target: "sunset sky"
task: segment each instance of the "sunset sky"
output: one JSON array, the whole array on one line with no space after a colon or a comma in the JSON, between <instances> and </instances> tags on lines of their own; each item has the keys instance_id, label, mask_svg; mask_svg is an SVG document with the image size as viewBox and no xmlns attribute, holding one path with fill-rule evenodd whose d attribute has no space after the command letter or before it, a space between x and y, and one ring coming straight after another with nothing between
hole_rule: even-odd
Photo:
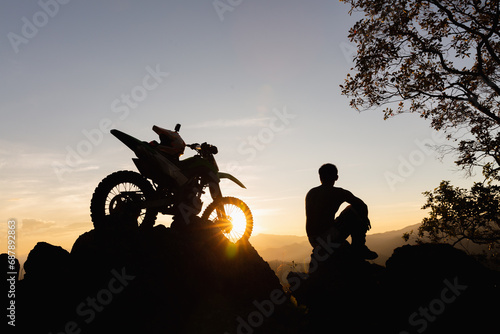
<instances>
[{"instance_id":1,"label":"sunset sky","mask_svg":"<svg viewBox=\"0 0 500 334\"><path fill-rule=\"evenodd\" d=\"M374 233L397 229L420 222L426 213L419 208L426 202L421 192L434 189L443 178L463 187L472 184L453 164L452 155L441 160L438 154L425 145L446 143L442 136L430 130L429 123L415 115L401 115L384 122L381 110L358 112L349 107L349 99L341 95L339 86L351 68L355 47L347 39L348 30L360 16L347 14L350 8L336 0L278 0L88 1L50 0L32 1L6 0L0 5L1 109L0 138L0 214L2 235L6 236L7 222L11 217L17 219L18 255L27 254L37 241L46 241L70 250L76 237L92 228L89 209L91 195L101 179L115 170L135 169L131 160L133 153L109 133L109 128L117 128L143 140L157 139L151 127L155 125L173 129L176 123L182 123L181 135L187 143L206 141L219 147L217 160L221 169L238 177L249 189L240 189L229 181L222 181L223 194L242 198L253 209L256 233L305 235L304 197L309 189L319 184L317 169L325 162L336 163L340 175L337 186L349 189L368 204ZM159 216L158 222L168 225L171 218ZM0 245L4 253L6 238L2 236ZM184 158L193 155L187 148Z\"/></svg>"}]
</instances>

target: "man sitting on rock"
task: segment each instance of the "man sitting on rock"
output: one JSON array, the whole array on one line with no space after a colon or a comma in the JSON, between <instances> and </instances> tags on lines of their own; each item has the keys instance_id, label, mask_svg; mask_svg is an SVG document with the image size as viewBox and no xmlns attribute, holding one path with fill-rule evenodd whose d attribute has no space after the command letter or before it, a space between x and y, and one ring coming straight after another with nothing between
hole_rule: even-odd
<instances>
[{"instance_id":1,"label":"man sitting on rock","mask_svg":"<svg viewBox=\"0 0 500 334\"><path fill-rule=\"evenodd\" d=\"M378 257L377 253L373 252L365 245L366 239L366 233L371 227L368 217L368 208L366 204L347 190L333 186L338 178L338 171L336 166L332 164L324 164L319 170L321 185L310 190L306 196L306 231L310 242L313 247L318 246L321 239L325 241L329 238L334 242L342 242L350 235L352 239L352 249L354 253L364 259L374 259ZM351 204L343 210L336 219L335 216L340 207L345 202Z\"/></svg>"}]
</instances>

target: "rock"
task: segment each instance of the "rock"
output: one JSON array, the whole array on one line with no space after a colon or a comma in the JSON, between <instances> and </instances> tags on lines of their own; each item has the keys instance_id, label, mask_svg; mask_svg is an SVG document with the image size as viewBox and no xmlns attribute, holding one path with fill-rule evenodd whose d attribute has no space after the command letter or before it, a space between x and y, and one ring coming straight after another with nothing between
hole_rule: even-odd
<instances>
[{"instance_id":1,"label":"rock","mask_svg":"<svg viewBox=\"0 0 500 334\"><path fill-rule=\"evenodd\" d=\"M48 333L52 324L62 321L68 316L68 303L70 303L71 287L68 278L70 274L70 254L60 246L55 246L45 242L38 242L35 247L31 250L24 265L25 274L23 280L19 281L17 285L16 302L16 321L17 323L16 328L23 332L25 328L36 328L36 332L43 332Z\"/></svg>"},{"instance_id":2,"label":"rock","mask_svg":"<svg viewBox=\"0 0 500 334\"><path fill-rule=\"evenodd\" d=\"M232 244L210 222L195 218L189 225L170 228L160 225L150 229L137 228L92 230L81 235L75 242L70 253L59 247L39 242L30 253L25 266L26 278L16 283L16 329L22 333L199 333L286 333L305 334L329 331L338 333L361 332L403 333L482 332L494 332L497 328L496 320L500 310L500 284L499 273L485 268L468 255L448 245L427 244L397 248L387 262L385 268L359 258L352 252L348 243L320 250L312 254L309 273L289 273L289 295L284 293L278 278L247 240ZM295 307L289 300L290 293L299 305Z\"/></svg>"},{"instance_id":3,"label":"rock","mask_svg":"<svg viewBox=\"0 0 500 334\"><path fill-rule=\"evenodd\" d=\"M41 322L44 333L64 333L70 329L76 333L107 333L111 332L132 333L236 333L243 328L256 332L276 332L277 328L283 328L283 323L275 320L285 312L294 312L293 307L284 294L279 280L269 266L258 254L247 240L232 244L210 222L197 219L185 228L167 228L161 225L148 229L92 230L83 234L76 240L68 257L68 275L56 279L57 284L51 285L50 297L60 306L54 308L62 315L54 318L52 310L44 312L42 297L49 298L43 291L34 291L34 285L25 285L23 300L29 304L36 295L34 307L24 310L27 317L36 321L25 321L24 332L38 332ZM41 270L47 263L47 257L30 256L27 274L31 275L28 281L44 282ZM289 333L296 329L292 320ZM45 276L50 275L46 267Z\"/></svg>"},{"instance_id":4,"label":"rock","mask_svg":"<svg viewBox=\"0 0 500 334\"><path fill-rule=\"evenodd\" d=\"M69 253L60 246L55 246L45 242L38 242L28 255L27 259L24 264L25 276L23 277L27 280L38 280L49 281L60 275L62 275L66 272L69 259Z\"/></svg>"},{"instance_id":5,"label":"rock","mask_svg":"<svg viewBox=\"0 0 500 334\"><path fill-rule=\"evenodd\" d=\"M324 252L318 249L311 254L311 262L308 276L298 273L290 273L288 277L291 289L298 302L307 306L308 310L308 322L309 332L314 333L329 330L343 333L344 331L356 333L371 330L367 324L373 325L371 309L379 291L378 287L380 278L384 271L383 267L368 262L356 256L348 242L346 242L326 257ZM361 317L364 321L358 321Z\"/></svg>"},{"instance_id":6,"label":"rock","mask_svg":"<svg viewBox=\"0 0 500 334\"><path fill-rule=\"evenodd\" d=\"M425 244L414 246L407 245L396 249L386 263L386 269L355 257L348 246L339 248L307 275L299 273L289 273L288 278L293 296L308 308L308 317L307 326L311 334L325 329L341 333L361 332L408 333L432 333L455 332L493 332L497 326L496 319L500 311L500 305L495 302L500 296L500 284L499 273L487 269L462 251L445 244ZM319 258L312 253L311 264Z\"/></svg>"},{"instance_id":7,"label":"rock","mask_svg":"<svg viewBox=\"0 0 500 334\"><path fill-rule=\"evenodd\" d=\"M413 332L439 333L446 332L463 332L469 330L475 332L486 332L497 326L494 320L500 312L498 303L491 304L491 300L497 300L500 295L499 286L500 281L497 273L487 269L466 253L447 244L424 244L413 246L405 245L394 250L393 255L386 261L387 275L384 285L384 294L387 300L387 311L395 317L392 324L395 329Z\"/></svg>"}]
</instances>

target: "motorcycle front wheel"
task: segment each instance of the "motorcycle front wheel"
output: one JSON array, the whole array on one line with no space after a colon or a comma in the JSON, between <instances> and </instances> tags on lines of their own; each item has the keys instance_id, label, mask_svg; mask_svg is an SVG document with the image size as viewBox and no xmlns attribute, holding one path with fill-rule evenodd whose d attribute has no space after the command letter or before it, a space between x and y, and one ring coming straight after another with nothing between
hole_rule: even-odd
<instances>
[{"instance_id":1,"label":"motorcycle front wheel","mask_svg":"<svg viewBox=\"0 0 500 334\"><path fill-rule=\"evenodd\" d=\"M208 205L202 215L202 219L208 220L221 229L222 232L227 239L233 243L235 243L241 239L248 239L252 233L253 227L253 217L249 207L240 199L232 197L222 197Z\"/></svg>"},{"instance_id":2,"label":"motorcycle front wheel","mask_svg":"<svg viewBox=\"0 0 500 334\"><path fill-rule=\"evenodd\" d=\"M95 229L105 228L112 221L122 221L125 223L133 222L142 227L151 227L154 225L158 211L150 208L147 209L142 206L143 202L152 198L155 192L148 180L138 173L131 171L119 171L109 175L101 181L95 190L92 197L90 206L91 216ZM113 220L108 218L118 218Z\"/></svg>"}]
</instances>

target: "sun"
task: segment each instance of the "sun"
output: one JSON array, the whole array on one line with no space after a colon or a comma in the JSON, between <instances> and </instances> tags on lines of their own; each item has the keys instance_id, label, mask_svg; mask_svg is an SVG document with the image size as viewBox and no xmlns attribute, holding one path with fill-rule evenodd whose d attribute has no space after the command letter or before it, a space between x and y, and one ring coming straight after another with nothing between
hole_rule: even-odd
<instances>
[{"instance_id":1,"label":"sun","mask_svg":"<svg viewBox=\"0 0 500 334\"><path fill-rule=\"evenodd\" d=\"M232 205L224 205L225 211L233 227L225 233L224 233L227 238L233 243L237 242L241 238L242 238L245 232L247 226L247 222L246 217L244 212L236 206Z\"/></svg>"},{"instance_id":2,"label":"sun","mask_svg":"<svg viewBox=\"0 0 500 334\"><path fill-rule=\"evenodd\" d=\"M205 210L202 217L210 221L218 227L226 238L231 242L234 243L243 238L247 239L251 234L253 227L253 217L251 212L247 205L238 199L230 197L221 198L221 201L210 204Z\"/></svg>"}]
</instances>

